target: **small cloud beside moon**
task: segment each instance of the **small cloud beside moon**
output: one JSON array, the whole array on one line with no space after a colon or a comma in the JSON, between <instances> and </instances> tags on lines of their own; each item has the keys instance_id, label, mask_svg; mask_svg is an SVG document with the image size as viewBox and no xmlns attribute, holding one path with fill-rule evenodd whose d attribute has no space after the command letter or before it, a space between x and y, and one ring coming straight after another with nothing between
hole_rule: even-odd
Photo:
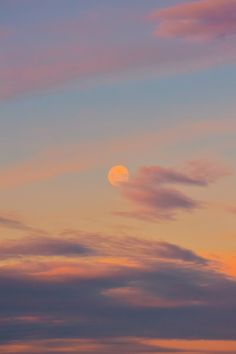
<instances>
[{"instance_id":1,"label":"small cloud beside moon","mask_svg":"<svg viewBox=\"0 0 236 354\"><path fill-rule=\"evenodd\" d=\"M129 172L127 168L123 165L115 165L109 170L107 178L108 178L109 183L113 186L117 187L122 183L127 182L129 179Z\"/></svg>"}]
</instances>

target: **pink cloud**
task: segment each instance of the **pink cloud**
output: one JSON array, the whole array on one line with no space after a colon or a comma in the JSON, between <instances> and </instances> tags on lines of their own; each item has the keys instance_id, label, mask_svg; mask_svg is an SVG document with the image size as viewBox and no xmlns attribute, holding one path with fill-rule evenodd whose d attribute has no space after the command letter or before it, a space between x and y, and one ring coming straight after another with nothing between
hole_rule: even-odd
<instances>
[{"instance_id":1,"label":"pink cloud","mask_svg":"<svg viewBox=\"0 0 236 354\"><path fill-rule=\"evenodd\" d=\"M150 19L154 21L159 21L158 25L154 33L159 37L177 37L189 39L201 39L199 40L212 39L234 35L236 34L236 4L235 0L199 0L180 4L172 7L162 9L157 11L153 11L150 16Z\"/></svg>"},{"instance_id":2,"label":"pink cloud","mask_svg":"<svg viewBox=\"0 0 236 354\"><path fill-rule=\"evenodd\" d=\"M83 88L89 85L95 85L109 81L125 80L135 78L141 78L156 75L200 70L204 68L235 62L236 54L235 46L230 43L220 43L213 47L202 46L201 48L183 43L176 45L172 43L156 42L149 35L145 37L138 35L147 29L141 27L141 22L135 23L124 17L120 18L119 27L121 22L127 29L137 32L137 39L131 45L122 32L118 37L117 35L117 24L113 26L105 17L110 17L108 12L105 16L98 19L94 24L91 20L86 23L66 23L58 28L56 25L42 29L32 29L32 36L37 39L28 46L23 39L28 34L19 31L18 38L8 43L0 59L0 79L2 83L0 90L0 99L11 99L18 96L45 90L59 88L71 83L76 83ZM160 11L161 16L154 13L152 17L160 19L165 24L165 13L168 9Z\"/></svg>"},{"instance_id":3,"label":"pink cloud","mask_svg":"<svg viewBox=\"0 0 236 354\"><path fill-rule=\"evenodd\" d=\"M131 48L127 46L93 49L73 46L68 48L61 43L61 49L55 50L48 50L46 49L42 52L30 53L16 54L27 58L20 63L8 63L7 57L4 64L0 62L0 76L2 84L0 91L0 99L4 100L13 98L22 95L36 92L44 90L59 88L73 82L79 84L83 88L89 85L96 85L108 80L118 81L131 79L137 76L141 78L151 75L155 75L196 71L205 68L233 62L236 57L236 49L227 44L212 48L187 48L180 46L165 46L161 45L153 47L150 43L145 44L143 43L136 47Z\"/></svg>"},{"instance_id":4,"label":"pink cloud","mask_svg":"<svg viewBox=\"0 0 236 354\"><path fill-rule=\"evenodd\" d=\"M223 166L213 162L199 160L189 162L186 167L181 169L165 168L158 166L144 167L139 170L137 174L132 177L130 181L122 184L120 188L121 194L135 205L138 209L125 212L121 212L115 213L122 216L134 217L140 219L154 220L169 219L173 219L178 211L192 211L202 207L203 203L190 197L187 193L180 190L181 186L205 187L230 173L229 169Z\"/></svg>"}]
</instances>

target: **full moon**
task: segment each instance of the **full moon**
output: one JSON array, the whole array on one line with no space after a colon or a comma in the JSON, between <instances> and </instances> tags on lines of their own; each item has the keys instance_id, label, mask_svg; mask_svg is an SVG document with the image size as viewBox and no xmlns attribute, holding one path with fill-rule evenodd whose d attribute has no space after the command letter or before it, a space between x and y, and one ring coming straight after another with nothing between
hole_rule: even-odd
<instances>
[{"instance_id":1,"label":"full moon","mask_svg":"<svg viewBox=\"0 0 236 354\"><path fill-rule=\"evenodd\" d=\"M126 182L128 181L129 177L129 172L127 168L125 166L121 165L116 165L111 168L108 173L108 180L110 183L112 185L116 187L120 185L121 183Z\"/></svg>"}]
</instances>

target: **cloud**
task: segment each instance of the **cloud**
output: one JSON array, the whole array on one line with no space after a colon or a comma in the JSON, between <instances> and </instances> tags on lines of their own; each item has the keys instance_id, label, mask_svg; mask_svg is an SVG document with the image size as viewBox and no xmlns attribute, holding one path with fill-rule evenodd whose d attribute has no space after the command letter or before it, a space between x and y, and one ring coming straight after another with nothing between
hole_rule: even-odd
<instances>
[{"instance_id":1,"label":"cloud","mask_svg":"<svg viewBox=\"0 0 236 354\"><path fill-rule=\"evenodd\" d=\"M108 354L112 353L117 354L123 353L138 354L156 353L157 354L171 353L175 354L180 353L188 353L193 352L196 354L232 354L232 350L229 350L236 347L233 342L207 341L165 341L151 340L144 338L131 338L127 339L123 338L112 338L110 339L93 340L85 339L81 340L77 339L71 340L33 340L26 342L16 342L13 344L2 345L1 348L4 353L10 353L31 354L32 352L35 354L41 354L45 352L48 354L57 354L63 352L70 354L78 353L83 354L95 353L98 354ZM221 351L219 348L227 348ZM218 351L214 350L215 349L218 345ZM198 349L195 349L195 344Z\"/></svg>"},{"instance_id":2,"label":"cloud","mask_svg":"<svg viewBox=\"0 0 236 354\"><path fill-rule=\"evenodd\" d=\"M66 22L59 25L60 29L55 30L59 23L44 24L44 30L35 26L29 27L27 33L24 28L19 28L17 32L12 31L11 38L4 47L5 51L0 60L0 77L2 84L0 91L0 100L14 99L19 96L60 88L72 84L76 84L78 89L83 89L96 85L122 80L151 77L164 74L179 73L199 70L218 65L235 62L236 51L234 42L220 43L216 46L192 46L181 43L169 43L162 41L154 41L149 34L147 24L137 20L142 14L138 16L131 15L133 7L130 11L130 16L121 12L115 14L108 11L101 12L100 16L90 19L86 17L75 19L70 23ZM161 25L165 30L167 20L165 18L171 10L164 9L151 17L160 17ZM128 31L132 36L135 32L135 39L130 45L130 37L125 35ZM36 39L29 38L29 46L25 40L29 34ZM179 21L177 16L176 20L172 19L170 23ZM233 19L230 26L234 26Z\"/></svg>"},{"instance_id":3,"label":"cloud","mask_svg":"<svg viewBox=\"0 0 236 354\"><path fill-rule=\"evenodd\" d=\"M33 226L23 221L17 216L12 213L1 212L0 217L0 227L24 232L28 232L30 234L41 235L47 235L47 232L43 230Z\"/></svg>"},{"instance_id":4,"label":"cloud","mask_svg":"<svg viewBox=\"0 0 236 354\"><path fill-rule=\"evenodd\" d=\"M34 268L27 258L22 259L23 268L15 258L8 262L1 260L0 277L0 303L0 340L1 344L38 340L42 341L53 340L69 341L80 340L109 341L113 347L116 340L125 340L117 346L123 350L130 347L128 341L132 338L160 338L236 340L234 328L236 303L236 283L234 279L217 270L214 263L190 250L168 243L156 241L140 240L134 237L129 238L90 234L74 233L73 234L74 245L86 246L89 252L82 254L75 249L74 260L71 264L75 270L73 278L66 272L60 272L60 268L70 261L72 246L72 236L70 240L69 252L67 247L58 243L59 250L48 242L48 255L58 254L57 264L49 257L40 260L40 272L36 267L37 261L34 257ZM26 254L46 254L38 242L30 242ZM159 348L146 347L136 341L137 352L158 352ZM44 274L42 270L53 265L58 268L57 276ZM102 266L107 271L96 272ZM82 274L78 271L82 268L88 269ZM70 233L63 233L64 238L69 237ZM15 253L16 247L9 244L12 248ZM4 255L4 248L0 247L1 251ZM96 347L93 352L99 353ZM41 243L46 246L46 241Z\"/></svg>"},{"instance_id":5,"label":"cloud","mask_svg":"<svg viewBox=\"0 0 236 354\"><path fill-rule=\"evenodd\" d=\"M0 240L0 246L1 250L0 257L5 259L16 257L20 255L27 256L51 256L55 255L68 257L72 256L76 257L81 255L90 256L123 257L139 261L141 259L162 259L178 261L195 263L199 265L206 265L209 261L192 251L170 243L162 241L155 241L138 239L134 237L114 237L110 239L106 236L99 235L95 234L81 233L74 231L66 231L57 236L28 236L24 238L9 240ZM132 251L135 247L137 253L133 255Z\"/></svg>"},{"instance_id":6,"label":"cloud","mask_svg":"<svg viewBox=\"0 0 236 354\"><path fill-rule=\"evenodd\" d=\"M32 340L28 342L18 342L14 344L10 344L2 345L1 348L4 352L15 353L18 349L20 354L31 354L32 352L35 354L41 354L45 352L48 354L56 354L64 352L71 354L77 353L84 354L94 353L99 354L110 354L111 352L115 354L126 353L134 354L161 353L161 354L168 353L173 353L173 354L186 352L179 348L178 348L149 343L143 339L131 338L127 339L123 338L113 338L109 339L91 340L87 339L59 340L61 339L53 340Z\"/></svg>"},{"instance_id":7,"label":"cloud","mask_svg":"<svg viewBox=\"0 0 236 354\"><path fill-rule=\"evenodd\" d=\"M211 48L185 48L185 46L168 45L161 43L154 45L147 40L147 42L136 44L136 47L131 47L124 44L113 48L109 43L107 48L85 49L84 48L78 49L78 45L76 42L73 47L69 48L62 43L61 50L50 51L46 49L35 58L33 53L21 54L28 57L24 63L11 64L6 62L3 66L0 62L0 75L1 79L4 84L0 91L0 99L5 100L17 98L18 96L41 92L47 90L54 90L71 84L76 84L78 89L82 90L105 83L132 80L136 78L146 78L155 75L172 74L202 70L211 67L234 62L236 55L235 46L228 45Z\"/></svg>"},{"instance_id":8,"label":"cloud","mask_svg":"<svg viewBox=\"0 0 236 354\"><path fill-rule=\"evenodd\" d=\"M130 181L121 184L120 189L121 194L127 199L139 207L138 210L123 212L116 212L117 215L153 220L172 219L178 211L191 211L202 207L203 203L188 196L186 193L179 190L179 186L205 187L230 173L229 169L216 163L202 160L188 162L181 172L177 169L167 168L163 168L159 166L144 167L139 170L137 174L131 177Z\"/></svg>"},{"instance_id":9,"label":"cloud","mask_svg":"<svg viewBox=\"0 0 236 354\"><path fill-rule=\"evenodd\" d=\"M236 4L234 0L199 0L195 1L190 1L170 7L154 11L150 15L150 20L157 21L159 22L154 34L158 37L171 38L197 39L204 40L221 38L234 35L236 34Z\"/></svg>"},{"instance_id":10,"label":"cloud","mask_svg":"<svg viewBox=\"0 0 236 354\"><path fill-rule=\"evenodd\" d=\"M188 262L192 262L198 264L207 264L208 262L206 258L201 257L194 252L192 251L176 245L165 242L159 242L157 246L158 246L158 249L157 254L162 257L171 259L180 260ZM155 246L154 249L155 251Z\"/></svg>"},{"instance_id":11,"label":"cloud","mask_svg":"<svg viewBox=\"0 0 236 354\"><path fill-rule=\"evenodd\" d=\"M24 239L8 241L4 240L0 241L1 249L0 259L6 259L19 257L46 256L65 256L69 257L93 254L92 250L83 245L79 244L79 242L74 239L69 238L67 239L58 238L58 237L45 236L41 234L40 236L30 236Z\"/></svg>"},{"instance_id":12,"label":"cloud","mask_svg":"<svg viewBox=\"0 0 236 354\"><path fill-rule=\"evenodd\" d=\"M27 225L21 221L11 217L7 217L0 215L0 226L3 227L14 229L20 230L24 231L32 229Z\"/></svg>"},{"instance_id":13,"label":"cloud","mask_svg":"<svg viewBox=\"0 0 236 354\"><path fill-rule=\"evenodd\" d=\"M141 151L146 151L154 146L159 148L175 146L176 143L183 144L206 137L212 137L217 138L222 136L227 137L236 133L236 126L235 121L226 120L222 121L209 121L205 120L194 124L186 122L182 125L175 126L158 132L138 132L132 136L120 137L116 139L85 143L81 144L71 145L62 148L58 146L53 146L34 155L32 159L19 162L0 169L0 189L13 188L54 178L62 175L74 173L80 173L95 167L109 164L116 160L126 159ZM215 168L214 174L228 173L226 167L222 167L208 161L200 160L202 161L195 161L193 166L191 163L184 167L189 170L189 173L212 173ZM100 157L99 162L94 155L94 151L98 152ZM209 181L202 182L198 183L209 183ZM200 164L204 165L200 170ZM192 171L195 167L198 171ZM83 158L86 154L86 160ZM222 168L226 171L221 171Z\"/></svg>"},{"instance_id":14,"label":"cloud","mask_svg":"<svg viewBox=\"0 0 236 354\"><path fill-rule=\"evenodd\" d=\"M8 240L8 245L1 240L0 247L0 285L1 289L0 298L0 349L4 352L32 353L32 348L38 348L38 353L58 353L62 349L68 353L75 351L82 353L94 353L98 354L127 352L132 353L182 353L186 350L179 345L158 342L157 339L212 339L235 340L234 321L236 286L235 280L217 271L211 260L202 257L191 250L166 242L138 239L134 237L119 237L85 233L66 230L57 237L37 239L28 237L13 241ZM57 263L50 257L41 258L39 264L36 256L48 256L57 255ZM65 266L69 261L74 270L73 277ZM18 250L22 254L21 267L17 259ZM51 275L44 270L56 267ZM103 272L97 272L102 263ZM29 261L30 255L34 257L33 263ZM81 274L81 267L86 270ZM199 354L207 351L202 349ZM6 262L9 256L10 263Z\"/></svg>"}]
</instances>

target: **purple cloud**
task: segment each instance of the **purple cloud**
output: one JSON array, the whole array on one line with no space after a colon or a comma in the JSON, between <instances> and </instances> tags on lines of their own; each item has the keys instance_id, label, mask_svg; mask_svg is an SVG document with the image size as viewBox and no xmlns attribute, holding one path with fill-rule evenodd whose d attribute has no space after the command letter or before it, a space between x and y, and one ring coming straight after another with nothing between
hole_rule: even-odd
<instances>
[{"instance_id":1,"label":"purple cloud","mask_svg":"<svg viewBox=\"0 0 236 354\"><path fill-rule=\"evenodd\" d=\"M155 11L150 14L150 19L153 21L158 21L157 27L154 33L156 37L165 37L174 38L178 37L188 39L201 39L199 40L213 39L235 35L236 33L236 4L235 0L199 0L197 1L190 1L181 3L174 6Z\"/></svg>"},{"instance_id":2,"label":"purple cloud","mask_svg":"<svg viewBox=\"0 0 236 354\"><path fill-rule=\"evenodd\" d=\"M212 162L201 160L188 162L181 172L180 170L171 168L164 168L159 166L143 167L127 183L123 183L120 189L122 195L138 207L136 210L126 212L125 211L115 213L122 216L135 217L141 219L157 220L174 218L177 212L182 211L191 211L202 207L203 203L190 197L184 192L179 190L179 186L188 186L205 187L222 177L229 174L229 170L221 165Z\"/></svg>"},{"instance_id":3,"label":"purple cloud","mask_svg":"<svg viewBox=\"0 0 236 354\"><path fill-rule=\"evenodd\" d=\"M1 301L0 316L0 348L5 343L13 343L17 341L46 340L113 340L136 338L223 339L236 340L235 333L236 285L235 280L217 270L210 260L203 258L192 251L169 243L150 241L141 241L134 238L116 238L105 236L74 233L73 238L76 242L98 252L94 256L91 251L81 259L80 255L73 266L77 271L72 278L65 272L52 275L43 276L42 272L53 260L47 257L41 265L39 274L28 260L24 261L24 268L11 261L8 265L4 259L0 273ZM131 266L125 261L117 271L117 264L109 265L109 259L116 259L125 258L131 262L136 259L136 266ZM64 254L60 254L57 266L60 270L70 255L66 248ZM104 260L106 272L97 273L98 267L97 256ZM87 267L87 272L79 273L82 265ZM141 352L149 352L148 348L138 346ZM31 247L32 254L35 258L35 249ZM128 345L121 350L128 351ZM95 269L91 276L91 267ZM45 348L40 352L46 352Z\"/></svg>"}]
</instances>

